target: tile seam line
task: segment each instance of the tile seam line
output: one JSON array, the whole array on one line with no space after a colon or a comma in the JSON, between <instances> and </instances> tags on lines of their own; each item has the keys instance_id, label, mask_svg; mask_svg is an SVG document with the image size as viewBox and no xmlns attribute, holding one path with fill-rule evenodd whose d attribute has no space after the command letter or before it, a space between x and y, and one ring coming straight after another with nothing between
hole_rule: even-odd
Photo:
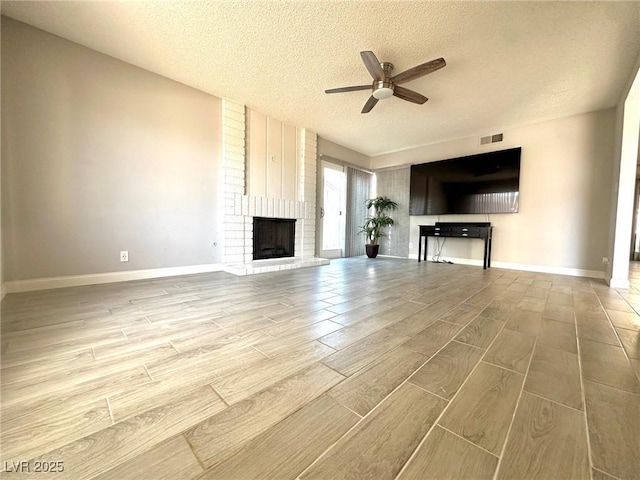
<instances>
[{"instance_id":1,"label":"tile seam line","mask_svg":"<svg viewBox=\"0 0 640 480\"><path fill-rule=\"evenodd\" d=\"M602 309L603 309L608 320L609 324L612 328L615 336L619 343L619 347L621 348L624 355L627 360L632 372L636 378L637 382L640 383L639 374L636 373L631 361L631 358L626 351L624 344L621 339L615 325L612 321L610 316L607 310L602 303L599 296L598 300ZM628 301L622 297L624 301L628 304ZM639 315L635 311L634 309L635 315ZM627 330L636 331L630 329L624 329ZM640 330L635 332L638 332L640 335Z\"/></svg>"},{"instance_id":2,"label":"tile seam line","mask_svg":"<svg viewBox=\"0 0 640 480\"><path fill-rule=\"evenodd\" d=\"M586 392L584 382L585 380L583 376L581 353L581 346L580 339L576 338L578 353L578 362L581 391L581 400L583 403L583 422L587 444L587 448L589 467L589 478L593 480L593 457L592 453L591 442L587 412ZM576 323L576 335L577 333L577 321Z\"/></svg>"},{"instance_id":3,"label":"tile seam line","mask_svg":"<svg viewBox=\"0 0 640 480\"><path fill-rule=\"evenodd\" d=\"M524 376L518 397L514 408L506 435L503 441L495 471L493 476L493 480L497 480L499 474L507 444L508 444L515 419L521 401L525 386L538 342L539 334L536 337L534 344Z\"/></svg>"},{"instance_id":4,"label":"tile seam line","mask_svg":"<svg viewBox=\"0 0 640 480\"><path fill-rule=\"evenodd\" d=\"M381 405L406 383L410 383L409 380L413 374L421 368L450 343L454 339L451 339L437 351L433 355L429 357L421 364L403 381L395 388L375 405L373 408L352 427L343 434L335 443L325 450L310 464L299 474L297 478L301 477L327 454L331 449L336 444L343 438L344 438L353 430L365 419L371 415L382 406ZM411 383L411 385L430 394L432 393L416 386ZM434 423L425 436L426 437L436 423L435 421ZM393 348L392 350L399 348L402 344ZM398 474L403 470L401 469ZM358 372L362 370L361 368ZM353 375L357 373L356 371Z\"/></svg>"},{"instance_id":5,"label":"tile seam line","mask_svg":"<svg viewBox=\"0 0 640 480\"><path fill-rule=\"evenodd\" d=\"M408 465L412 462L416 455L431 433L439 423L439 422L450 407L476 370L482 362L482 357L469 373L449 402L444 408L427 432L418 444L405 463L394 478L398 480L406 469ZM454 341L455 337L461 330L432 356L425 362L425 364L433 358L449 344ZM504 329L505 321L485 351L485 354L492 346L496 340L499 334ZM425 365L423 364L420 368L421 368Z\"/></svg>"},{"instance_id":6,"label":"tile seam line","mask_svg":"<svg viewBox=\"0 0 640 480\"><path fill-rule=\"evenodd\" d=\"M438 427L446 431L460 439L473 446L489 454L497 460L499 460L499 456L474 443L469 440L450 430L446 428L441 425L438 425Z\"/></svg>"},{"instance_id":7,"label":"tile seam line","mask_svg":"<svg viewBox=\"0 0 640 480\"><path fill-rule=\"evenodd\" d=\"M582 359L580 338L577 338L578 358L580 373L580 377L582 392L582 399L584 407L584 423L586 431L589 464L590 468L590 478L593 479L593 472L594 468L593 456L587 411L586 393L584 380L589 380L584 377L582 367ZM618 333L599 295L595 294L597 298L600 306L604 312L609 324L613 331L632 371L638 380L637 376L625 349L622 343ZM621 298L630 306L626 298L625 298L618 292ZM577 317L576 319L576 331L577 329ZM594 382L600 384L600 382Z\"/></svg>"}]
</instances>

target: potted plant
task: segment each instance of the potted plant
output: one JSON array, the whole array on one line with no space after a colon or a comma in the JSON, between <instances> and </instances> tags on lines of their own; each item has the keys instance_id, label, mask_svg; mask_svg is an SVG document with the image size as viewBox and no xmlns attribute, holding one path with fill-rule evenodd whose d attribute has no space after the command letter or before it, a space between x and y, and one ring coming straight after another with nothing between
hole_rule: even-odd
<instances>
[{"instance_id":1,"label":"potted plant","mask_svg":"<svg viewBox=\"0 0 640 480\"><path fill-rule=\"evenodd\" d=\"M398 204L387 197L377 197L375 198L366 200L366 206L369 211L373 208L373 214L368 216L364 224L361 228L361 233L365 233L367 240L365 247L368 258L376 258L379 251L379 240L380 236L384 236L383 229L394 224L393 219L386 213L397 209Z\"/></svg>"}]
</instances>

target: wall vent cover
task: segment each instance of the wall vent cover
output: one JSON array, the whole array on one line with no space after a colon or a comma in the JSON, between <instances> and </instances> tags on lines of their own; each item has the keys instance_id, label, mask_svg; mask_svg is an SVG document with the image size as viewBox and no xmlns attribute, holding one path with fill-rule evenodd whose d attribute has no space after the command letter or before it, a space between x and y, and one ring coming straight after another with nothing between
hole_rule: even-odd
<instances>
[{"instance_id":1,"label":"wall vent cover","mask_svg":"<svg viewBox=\"0 0 640 480\"><path fill-rule=\"evenodd\" d=\"M484 145L501 142L503 141L503 133L497 133L499 134L495 134L486 136L480 138L480 145Z\"/></svg>"}]
</instances>

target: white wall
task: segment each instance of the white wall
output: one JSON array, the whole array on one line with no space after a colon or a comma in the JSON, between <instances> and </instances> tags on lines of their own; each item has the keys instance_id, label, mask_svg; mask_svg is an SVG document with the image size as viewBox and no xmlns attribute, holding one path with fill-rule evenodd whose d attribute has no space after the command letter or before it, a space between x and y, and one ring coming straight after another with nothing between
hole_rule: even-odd
<instances>
[{"instance_id":1,"label":"white wall","mask_svg":"<svg viewBox=\"0 0 640 480\"><path fill-rule=\"evenodd\" d=\"M221 101L217 98L10 19L2 17L2 223L5 281L96 273L208 264L219 262L219 255L213 245L217 238L218 173L221 151ZM119 250L129 250L130 263L119 262Z\"/></svg>"},{"instance_id":2,"label":"white wall","mask_svg":"<svg viewBox=\"0 0 640 480\"><path fill-rule=\"evenodd\" d=\"M437 221L489 221L495 226L492 261L528 268L533 265L542 271L563 271L567 273L574 270L603 271L602 257L608 255L607 242L611 197L613 143L615 119L615 108L526 126L504 129L504 142L480 148L478 137L469 137L372 158L372 168L381 168L396 165L426 162L521 146L520 209L516 214L428 216L411 217L410 235L411 241L410 255L417 255L418 224L431 224ZM443 252L443 257L482 260L482 242L459 239L447 239ZM429 253L434 253L434 246L430 243Z\"/></svg>"},{"instance_id":3,"label":"white wall","mask_svg":"<svg viewBox=\"0 0 640 480\"><path fill-rule=\"evenodd\" d=\"M2 183L2 177L1 173L2 169L2 147L1 134L0 136L0 302L4 297L5 293L4 284L4 260L3 256L4 252L2 246L3 243L2 238L2 210L1 206L2 200L2 191L1 187ZM0 98L2 98L1 94L2 90L1 84L2 84L1 78L2 76L1 61L0 63ZM0 132L2 128L2 124L1 120L2 116L0 113ZM1 37L2 28L0 21L0 39ZM0 44L0 58L2 57L1 52L1 41Z\"/></svg>"},{"instance_id":4,"label":"white wall","mask_svg":"<svg viewBox=\"0 0 640 480\"><path fill-rule=\"evenodd\" d=\"M608 241L609 255L613 260L607 271L607 280L612 288L628 288L629 261L636 172L638 160L638 145L640 125L640 55L633 68L616 109L615 150L612 171L612 189L611 218Z\"/></svg>"}]
</instances>

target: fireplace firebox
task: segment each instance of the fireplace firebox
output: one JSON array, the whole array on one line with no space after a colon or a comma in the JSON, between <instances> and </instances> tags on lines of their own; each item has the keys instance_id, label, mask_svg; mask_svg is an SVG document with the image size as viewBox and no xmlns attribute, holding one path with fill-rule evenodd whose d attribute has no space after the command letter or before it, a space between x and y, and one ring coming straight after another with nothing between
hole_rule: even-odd
<instances>
[{"instance_id":1,"label":"fireplace firebox","mask_svg":"<svg viewBox=\"0 0 640 480\"><path fill-rule=\"evenodd\" d=\"M258 217L253 217L253 260L289 257L294 257L295 233L295 219L289 219Z\"/></svg>"}]
</instances>

